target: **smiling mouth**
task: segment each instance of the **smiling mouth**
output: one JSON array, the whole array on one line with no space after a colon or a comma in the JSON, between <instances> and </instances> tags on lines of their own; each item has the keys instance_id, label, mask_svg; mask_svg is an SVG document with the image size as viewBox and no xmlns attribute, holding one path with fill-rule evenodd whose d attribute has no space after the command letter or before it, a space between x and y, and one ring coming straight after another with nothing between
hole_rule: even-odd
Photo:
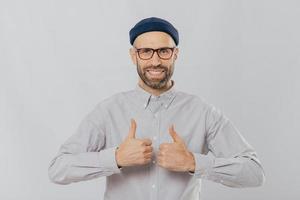
<instances>
[{"instance_id":1,"label":"smiling mouth","mask_svg":"<svg viewBox=\"0 0 300 200\"><path fill-rule=\"evenodd\" d=\"M150 69L146 70L147 74L152 78L161 78L163 75L165 71L164 69Z\"/></svg>"}]
</instances>

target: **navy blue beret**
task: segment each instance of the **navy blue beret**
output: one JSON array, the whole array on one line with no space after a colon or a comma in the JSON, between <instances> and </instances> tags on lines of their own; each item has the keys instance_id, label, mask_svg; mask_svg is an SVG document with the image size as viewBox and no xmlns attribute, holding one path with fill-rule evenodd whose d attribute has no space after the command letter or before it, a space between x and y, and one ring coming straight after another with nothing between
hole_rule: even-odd
<instances>
[{"instance_id":1,"label":"navy blue beret","mask_svg":"<svg viewBox=\"0 0 300 200\"><path fill-rule=\"evenodd\" d=\"M129 33L130 39L130 43L133 45L135 39L141 34L146 32L155 31L159 31L164 32L170 35L173 39L176 45L178 45L179 41L179 37L178 32L174 26L169 22L163 19L154 17L149 17L151 18L147 18L140 21L131 29Z\"/></svg>"}]
</instances>

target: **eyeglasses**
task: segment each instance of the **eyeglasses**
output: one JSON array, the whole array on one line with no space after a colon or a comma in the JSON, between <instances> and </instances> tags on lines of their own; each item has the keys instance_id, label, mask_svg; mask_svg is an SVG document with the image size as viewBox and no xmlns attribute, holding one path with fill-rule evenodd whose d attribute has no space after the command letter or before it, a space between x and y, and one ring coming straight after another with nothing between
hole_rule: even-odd
<instances>
[{"instance_id":1,"label":"eyeglasses","mask_svg":"<svg viewBox=\"0 0 300 200\"><path fill-rule=\"evenodd\" d=\"M155 51L159 57L160 58L166 60L170 59L172 57L175 47L164 47L162 48L155 49L149 48L136 48L136 50L138 53L139 58L143 60L148 60L152 58Z\"/></svg>"}]
</instances>

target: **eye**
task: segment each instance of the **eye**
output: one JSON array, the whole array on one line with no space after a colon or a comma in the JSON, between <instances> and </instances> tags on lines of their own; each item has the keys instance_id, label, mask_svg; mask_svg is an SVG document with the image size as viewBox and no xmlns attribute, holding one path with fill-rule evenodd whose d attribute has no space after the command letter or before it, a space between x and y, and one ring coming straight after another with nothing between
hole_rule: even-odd
<instances>
[{"instance_id":1,"label":"eye","mask_svg":"<svg viewBox=\"0 0 300 200\"><path fill-rule=\"evenodd\" d=\"M160 53L162 54L166 54L170 53L170 49L166 48L162 48L161 50L160 48Z\"/></svg>"},{"instance_id":2,"label":"eye","mask_svg":"<svg viewBox=\"0 0 300 200\"><path fill-rule=\"evenodd\" d=\"M152 49L146 48L142 48L144 49L140 49L140 53L144 53L142 54L146 53L145 54L153 52L152 51Z\"/></svg>"}]
</instances>

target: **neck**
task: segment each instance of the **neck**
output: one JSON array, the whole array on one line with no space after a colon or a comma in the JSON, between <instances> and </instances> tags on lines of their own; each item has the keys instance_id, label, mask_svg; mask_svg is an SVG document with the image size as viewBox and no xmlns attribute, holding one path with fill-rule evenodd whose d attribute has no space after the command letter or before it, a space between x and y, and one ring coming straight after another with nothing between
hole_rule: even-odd
<instances>
[{"instance_id":1,"label":"neck","mask_svg":"<svg viewBox=\"0 0 300 200\"><path fill-rule=\"evenodd\" d=\"M164 92L170 89L173 85L172 86L172 82L170 79L164 88L158 89L154 89L148 86L140 79L139 80L138 85L146 91L150 93L155 96L158 96Z\"/></svg>"}]
</instances>

